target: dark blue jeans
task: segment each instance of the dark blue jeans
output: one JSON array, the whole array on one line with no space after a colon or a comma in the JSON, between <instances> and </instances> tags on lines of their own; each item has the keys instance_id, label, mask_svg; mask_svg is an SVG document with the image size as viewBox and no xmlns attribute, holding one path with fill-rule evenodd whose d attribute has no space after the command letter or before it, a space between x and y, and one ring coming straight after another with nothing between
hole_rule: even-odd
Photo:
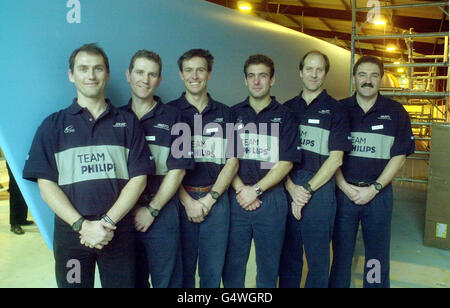
<instances>
[{"instance_id":1,"label":"dark blue jeans","mask_svg":"<svg viewBox=\"0 0 450 308\"><path fill-rule=\"evenodd\" d=\"M182 266L180 236L180 224L178 203L178 199L174 197L164 206L148 230L144 233L136 231L137 260L136 287L141 288L146 288L150 287L149 280L149 275L151 278L151 283L153 288L182 288Z\"/></svg>"},{"instance_id":2,"label":"dark blue jeans","mask_svg":"<svg viewBox=\"0 0 450 308\"><path fill-rule=\"evenodd\" d=\"M195 288L195 275L198 261L198 268L201 288L219 288L221 280L224 263L227 244L230 218L230 209L228 193L224 192L215 203L205 220L201 223L193 223L188 220L185 209L180 202L181 222L181 239L183 266L183 288ZM206 195L207 193L188 192L192 198L197 200Z\"/></svg>"},{"instance_id":3,"label":"dark blue jeans","mask_svg":"<svg viewBox=\"0 0 450 308\"><path fill-rule=\"evenodd\" d=\"M57 284L59 288L93 288L95 276L95 265L98 265L102 287L107 288L133 288L135 285L135 261L135 241L133 221L132 215L129 214L117 224L117 228L114 232L114 237L112 241L102 249L89 248L80 244L79 234L73 231L71 227L55 215L54 245L55 269ZM71 275L79 269L80 280L75 282L67 277L75 278L77 274ZM91 220L99 220L101 215L95 219L89 218Z\"/></svg>"},{"instance_id":4,"label":"dark blue jeans","mask_svg":"<svg viewBox=\"0 0 450 308\"><path fill-rule=\"evenodd\" d=\"M361 222L365 251L364 281L363 286L367 288L389 288L390 284L389 275L391 224L393 201L392 185L388 185L369 203L361 206L355 204L339 189L337 189L337 212L334 235L333 236L333 260L330 278L330 287L341 288L346 288L350 287L351 279L351 269L354 250L359 224ZM370 264L374 261L379 263L379 273L370 273L371 269L378 270ZM373 279L377 274L380 278L378 282L374 282ZM369 273L371 277L370 282L367 278Z\"/></svg>"},{"instance_id":5,"label":"dark blue jeans","mask_svg":"<svg viewBox=\"0 0 450 308\"><path fill-rule=\"evenodd\" d=\"M245 282L246 268L250 252L252 239L254 238L257 270L256 285L259 288L275 288L277 284L277 279L281 252L285 229L287 210L287 199L281 185L263 193L260 197L262 204L259 208L254 211L247 211L240 206L236 199L236 192L230 188L231 215L230 230L230 235L223 277L224 288L245 288Z\"/></svg>"},{"instance_id":6,"label":"dark blue jeans","mask_svg":"<svg viewBox=\"0 0 450 308\"><path fill-rule=\"evenodd\" d=\"M292 199L287 191L289 210L287 221L286 232L281 261L279 275L279 284L280 288L299 288L302 276L303 262L303 251L305 251L306 258L308 265L308 275L306 280L305 287L310 288L328 288L328 282L330 263L330 243L332 238L334 221L336 212L335 185L334 178L315 192L309 201L302 210L302 217L300 221L295 218L292 213L291 206ZM291 173L290 177L295 184L304 186L314 175L310 171L300 170L299 171Z\"/></svg>"}]
</instances>

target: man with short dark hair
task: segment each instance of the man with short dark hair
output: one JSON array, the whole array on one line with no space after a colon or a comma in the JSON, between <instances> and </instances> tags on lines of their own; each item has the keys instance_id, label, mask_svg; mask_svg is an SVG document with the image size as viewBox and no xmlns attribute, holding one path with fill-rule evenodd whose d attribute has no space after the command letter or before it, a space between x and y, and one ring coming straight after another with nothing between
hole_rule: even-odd
<instances>
[{"instance_id":1,"label":"man with short dark hair","mask_svg":"<svg viewBox=\"0 0 450 308\"><path fill-rule=\"evenodd\" d=\"M218 288L220 285L227 244L229 223L229 202L227 189L238 169L238 161L228 149L234 144L228 137L227 123L234 123L234 117L231 108L212 99L207 90L207 84L210 77L213 64L213 56L205 49L192 49L183 54L178 60L180 78L184 83L186 91L180 97L169 104L181 110L182 116L182 122L186 123L188 133L184 134L183 145L184 156L194 156L195 162L195 170L188 170L179 189L179 195L181 211L181 234L183 265L183 287L191 288L195 287L195 275L198 261L198 269L200 280L200 287L213 288Z\"/></svg>"},{"instance_id":2,"label":"man with short dark hair","mask_svg":"<svg viewBox=\"0 0 450 308\"><path fill-rule=\"evenodd\" d=\"M96 263L99 269L102 287L134 287L135 279L135 249L132 216L128 214L145 188L147 175L154 172L154 164L149 159L150 153L145 141L143 131L135 117L114 107L105 96L106 83L109 79L109 65L105 52L95 44L86 44L74 51L70 58L69 80L74 84L77 90L77 95L71 106L46 118L38 129L33 141L23 172L23 178L37 181L43 198L55 213L54 248L56 278L58 287L93 287Z\"/></svg>"},{"instance_id":3,"label":"man with short dark hair","mask_svg":"<svg viewBox=\"0 0 450 308\"><path fill-rule=\"evenodd\" d=\"M139 200L135 212L135 227L137 231L137 271L136 288L149 287L149 274L153 288L182 288L182 266L180 240L179 214L177 192L185 174L185 169L194 169L194 163L193 159L175 159L171 150L172 144L177 136L171 134L172 127L181 121L180 112L175 108L162 103L160 98L154 94L162 79L161 73L162 63L160 56L154 52L146 50L139 50L131 59L129 67L125 73L131 89L131 98L128 104L120 109L126 110L136 115L145 131L145 136L156 164L156 174L148 178L146 189Z\"/></svg>"},{"instance_id":4,"label":"man with short dark hair","mask_svg":"<svg viewBox=\"0 0 450 308\"><path fill-rule=\"evenodd\" d=\"M359 59L355 65L353 72L353 81L356 86L356 94L342 101L349 114L353 147L351 152L345 155L343 165L336 175L337 184L339 188L336 193L337 201L337 210L333 240L333 262L330 277L330 287L350 287L352 262L356 238L360 222L361 222L365 251L364 279L363 286L388 288L390 284L389 275L391 222L393 203L393 197L391 181L403 165L407 156L414 152L414 139L408 114L402 105L379 94L384 70L382 61L372 56L364 56ZM367 273L374 264L375 269L373 277Z\"/></svg>"},{"instance_id":5,"label":"man with short dark hair","mask_svg":"<svg viewBox=\"0 0 450 308\"><path fill-rule=\"evenodd\" d=\"M284 104L296 114L302 147L302 162L295 165L288 178L285 185L288 195L290 210L288 217L283 251L280 264L279 283L280 287L299 288L301 280L303 263L303 251L305 251L308 267L308 275L305 286L309 288L328 288L328 282L330 262L330 243L332 235L336 208L334 174L341 164L344 152L351 150L350 134L347 116L336 100L329 96L323 87L329 68L329 61L327 55L314 50L307 53L300 62L300 75L303 85L303 89L299 95Z\"/></svg>"},{"instance_id":6,"label":"man with short dark hair","mask_svg":"<svg viewBox=\"0 0 450 308\"><path fill-rule=\"evenodd\" d=\"M245 82L250 96L244 101L232 107L236 116L236 127L239 138L237 150L240 165L238 174L234 178L232 184L234 189L230 190L231 204L231 216L230 235L225 266L223 276L224 287L231 288L244 288L246 270L252 239L254 239L257 269L256 286L262 288L276 288L280 257L284 235L287 212L287 200L281 182L290 171L294 162L299 162L301 158L299 138L293 114L285 107L278 103L275 98L270 96L270 91L275 81L273 60L264 55L253 55L248 58L244 66Z\"/></svg>"}]
</instances>

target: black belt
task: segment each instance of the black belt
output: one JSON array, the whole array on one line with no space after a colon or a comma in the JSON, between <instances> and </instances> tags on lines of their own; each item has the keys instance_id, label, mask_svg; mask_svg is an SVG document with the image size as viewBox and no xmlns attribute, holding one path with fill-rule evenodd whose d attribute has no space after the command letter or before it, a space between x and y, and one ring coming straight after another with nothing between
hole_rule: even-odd
<instances>
[{"instance_id":1,"label":"black belt","mask_svg":"<svg viewBox=\"0 0 450 308\"><path fill-rule=\"evenodd\" d=\"M358 187L368 187L375 183L376 182L365 182L359 181L361 182L356 182L346 181L350 184Z\"/></svg>"}]
</instances>

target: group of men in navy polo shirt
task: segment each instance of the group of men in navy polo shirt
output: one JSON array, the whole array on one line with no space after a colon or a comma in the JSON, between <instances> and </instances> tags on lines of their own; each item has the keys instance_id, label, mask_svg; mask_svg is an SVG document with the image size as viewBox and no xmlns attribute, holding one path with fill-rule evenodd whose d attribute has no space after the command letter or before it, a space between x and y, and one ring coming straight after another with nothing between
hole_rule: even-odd
<instances>
[{"instance_id":1,"label":"group of men in navy polo shirt","mask_svg":"<svg viewBox=\"0 0 450 308\"><path fill-rule=\"evenodd\" d=\"M69 60L69 80L75 84L77 95L71 106L47 117L36 132L23 173L24 178L37 181L43 198L55 213L54 248L56 281L59 287L93 287L96 263L103 287L150 287L149 278L153 287L194 287L197 268L201 287L208 288L243 288L252 240L254 241L257 267L256 287L300 287L304 250L308 264L306 287L349 287L353 253L358 226L362 224L367 262L377 260L381 269L379 277L364 280L364 287L389 287L389 244L393 197L390 183L408 155L414 151L414 142L408 115L403 106L378 94L384 70L382 62L375 57L362 57L355 65L353 75L357 91L354 96L337 103L322 87L331 65L327 56L316 50L304 55L299 66L303 89L298 96L282 105L269 93L275 81L275 65L268 56L251 55L244 64L244 78L250 96L231 108L213 99L206 89L215 58L205 49L191 49L178 59L179 73L186 90L177 100L164 104L154 94L161 81L162 62L160 56L151 51L140 50L132 57L126 76L132 93L127 105L116 109L104 95L109 75L109 63L105 52L95 44L86 44L75 50ZM72 278L68 263L79 261L81 272ZM330 273L330 241L333 245L333 259Z\"/></svg>"}]
</instances>

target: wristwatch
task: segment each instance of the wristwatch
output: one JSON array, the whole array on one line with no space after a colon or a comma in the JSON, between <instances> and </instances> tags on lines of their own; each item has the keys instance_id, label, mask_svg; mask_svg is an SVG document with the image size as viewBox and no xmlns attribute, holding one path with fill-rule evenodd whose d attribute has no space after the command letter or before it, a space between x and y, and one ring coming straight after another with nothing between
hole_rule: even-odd
<instances>
[{"instance_id":1,"label":"wristwatch","mask_svg":"<svg viewBox=\"0 0 450 308\"><path fill-rule=\"evenodd\" d=\"M83 223L86 219L85 217L81 217L81 218L77 220L77 221L72 224L72 227L73 231L78 232L80 231Z\"/></svg>"},{"instance_id":2,"label":"wristwatch","mask_svg":"<svg viewBox=\"0 0 450 308\"><path fill-rule=\"evenodd\" d=\"M219 198L219 193L215 191L211 190L210 192L209 190L209 193L215 201L216 200Z\"/></svg>"},{"instance_id":3,"label":"wristwatch","mask_svg":"<svg viewBox=\"0 0 450 308\"><path fill-rule=\"evenodd\" d=\"M148 205L146 207L149 211L152 216L156 218L159 214L160 211L151 207L152 206Z\"/></svg>"},{"instance_id":4,"label":"wristwatch","mask_svg":"<svg viewBox=\"0 0 450 308\"><path fill-rule=\"evenodd\" d=\"M259 196L263 194L263 191L258 184L256 184L253 186L256 192L257 196Z\"/></svg>"},{"instance_id":5,"label":"wristwatch","mask_svg":"<svg viewBox=\"0 0 450 308\"><path fill-rule=\"evenodd\" d=\"M308 183L307 182L304 186L305 189L312 195L314 192L314 190L312 189L310 184Z\"/></svg>"},{"instance_id":6,"label":"wristwatch","mask_svg":"<svg viewBox=\"0 0 450 308\"><path fill-rule=\"evenodd\" d=\"M375 188L377 191L381 191L383 189L383 185L382 184L378 182L375 182L372 184L376 187Z\"/></svg>"}]
</instances>

